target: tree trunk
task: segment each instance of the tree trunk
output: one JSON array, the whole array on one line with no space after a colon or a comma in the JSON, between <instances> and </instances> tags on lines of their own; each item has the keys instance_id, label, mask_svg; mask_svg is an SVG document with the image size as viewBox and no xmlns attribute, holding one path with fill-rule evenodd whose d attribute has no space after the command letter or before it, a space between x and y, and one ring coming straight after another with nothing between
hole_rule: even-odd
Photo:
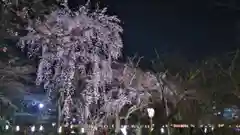
<instances>
[{"instance_id":1,"label":"tree trunk","mask_svg":"<svg viewBox=\"0 0 240 135\"><path fill-rule=\"evenodd\" d=\"M95 131L94 127L91 126L93 125L89 125L87 126L87 130L86 134L89 135L94 135Z\"/></svg>"},{"instance_id":2,"label":"tree trunk","mask_svg":"<svg viewBox=\"0 0 240 135\"><path fill-rule=\"evenodd\" d=\"M63 96L64 96L62 91L60 89L60 94L58 100L57 107L58 105L58 116L57 127L59 128L61 126L62 114L62 110Z\"/></svg>"},{"instance_id":3,"label":"tree trunk","mask_svg":"<svg viewBox=\"0 0 240 135\"><path fill-rule=\"evenodd\" d=\"M165 102L165 107L167 119L169 116L169 110L166 99ZM170 128L170 124L168 120L167 123L167 134L170 135L171 134L170 131L171 133Z\"/></svg>"},{"instance_id":4,"label":"tree trunk","mask_svg":"<svg viewBox=\"0 0 240 135\"><path fill-rule=\"evenodd\" d=\"M141 123L139 123L136 128L136 132L135 130L136 134L137 135L142 135L142 128L140 124Z\"/></svg>"},{"instance_id":5,"label":"tree trunk","mask_svg":"<svg viewBox=\"0 0 240 135\"><path fill-rule=\"evenodd\" d=\"M168 118L170 114L168 104L167 103L167 99L165 97L164 86L162 89L162 101L165 108L166 118ZM167 135L168 135L172 134L169 132L171 132L170 129L170 124L168 119L167 124Z\"/></svg>"},{"instance_id":6,"label":"tree trunk","mask_svg":"<svg viewBox=\"0 0 240 135\"><path fill-rule=\"evenodd\" d=\"M119 133L120 131L121 126L120 128L121 124L120 126L121 123L120 122L120 118L118 113L116 113L115 116L115 133Z\"/></svg>"}]
</instances>

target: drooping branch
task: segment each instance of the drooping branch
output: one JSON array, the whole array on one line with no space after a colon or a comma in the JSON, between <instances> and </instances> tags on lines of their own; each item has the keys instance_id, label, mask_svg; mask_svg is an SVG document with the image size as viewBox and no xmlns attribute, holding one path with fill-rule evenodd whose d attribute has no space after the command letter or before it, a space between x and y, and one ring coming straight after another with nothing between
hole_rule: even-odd
<instances>
[{"instance_id":1,"label":"drooping branch","mask_svg":"<svg viewBox=\"0 0 240 135\"><path fill-rule=\"evenodd\" d=\"M27 48L30 56L36 56L41 58L38 68L37 80L35 81L39 84L43 83L45 87L50 92L57 93L60 88L64 89L64 114L69 118L71 114L71 108L73 103L72 96L77 87L73 84L73 80L78 81L75 76L82 76L78 78L86 78L81 81L86 83L84 88L81 92L84 102L82 107L85 107L85 122L90 116L91 105L97 104L97 101L101 99L101 92L105 92L105 86L112 81L112 74L111 65L114 60L121 56L122 41L120 34L124 30L119 26L120 20L114 16L106 16L106 9L90 12L84 5L75 13L71 12L68 8L56 10L49 15L45 21L31 21L34 23L29 23L28 32L27 36L21 38L18 45L22 48Z\"/></svg>"}]
</instances>

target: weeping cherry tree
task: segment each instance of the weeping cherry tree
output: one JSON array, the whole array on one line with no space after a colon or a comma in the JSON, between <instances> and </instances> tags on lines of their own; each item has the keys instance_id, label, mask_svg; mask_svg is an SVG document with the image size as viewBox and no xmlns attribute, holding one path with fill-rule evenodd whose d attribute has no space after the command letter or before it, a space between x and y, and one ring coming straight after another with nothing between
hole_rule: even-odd
<instances>
[{"instance_id":1,"label":"weeping cherry tree","mask_svg":"<svg viewBox=\"0 0 240 135\"><path fill-rule=\"evenodd\" d=\"M63 107L62 113L64 117L65 122L68 122L72 115L73 103L74 101L72 97L76 92L77 87L73 83L76 79L77 75L79 80L84 80L85 84L82 90L79 91L82 101L77 109L85 112L78 113L80 122L81 121L85 124L91 115L90 106L96 104L101 98L104 103L104 96L100 95L105 91L106 84L112 83L112 71L111 66L112 62L120 57L123 45L121 37L123 30L119 24L120 20L115 16L110 16L106 15L106 8L102 9L96 9L95 11L91 11L85 6L80 7L77 12L72 12L66 5L65 8L55 10L51 14L46 16L44 20L29 20L28 34L19 40L18 45L20 47L27 50L30 57L38 57L40 60L38 67L36 83L39 85L43 84L45 89L47 89L50 97L54 96L60 93L62 101Z\"/></svg>"}]
</instances>

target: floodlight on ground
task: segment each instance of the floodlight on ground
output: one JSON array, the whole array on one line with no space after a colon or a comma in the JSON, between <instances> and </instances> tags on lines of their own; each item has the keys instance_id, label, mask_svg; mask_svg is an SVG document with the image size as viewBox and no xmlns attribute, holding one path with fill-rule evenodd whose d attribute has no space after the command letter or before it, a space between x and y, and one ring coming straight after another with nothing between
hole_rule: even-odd
<instances>
[{"instance_id":1,"label":"floodlight on ground","mask_svg":"<svg viewBox=\"0 0 240 135\"><path fill-rule=\"evenodd\" d=\"M35 132L35 126L32 126L31 128L31 132Z\"/></svg>"},{"instance_id":2,"label":"floodlight on ground","mask_svg":"<svg viewBox=\"0 0 240 135\"><path fill-rule=\"evenodd\" d=\"M58 133L62 133L62 128L61 125L58 129Z\"/></svg>"},{"instance_id":3,"label":"floodlight on ground","mask_svg":"<svg viewBox=\"0 0 240 135\"><path fill-rule=\"evenodd\" d=\"M5 128L5 130L8 130L9 129L9 125L6 125Z\"/></svg>"},{"instance_id":4,"label":"floodlight on ground","mask_svg":"<svg viewBox=\"0 0 240 135\"><path fill-rule=\"evenodd\" d=\"M163 127L159 130L161 130L161 134L164 134L165 132L164 127Z\"/></svg>"},{"instance_id":5,"label":"floodlight on ground","mask_svg":"<svg viewBox=\"0 0 240 135\"><path fill-rule=\"evenodd\" d=\"M124 134L122 135L127 135L127 125L125 125L121 128L121 132Z\"/></svg>"},{"instance_id":6,"label":"floodlight on ground","mask_svg":"<svg viewBox=\"0 0 240 135\"><path fill-rule=\"evenodd\" d=\"M20 127L18 126L17 125L15 129L17 132L20 131Z\"/></svg>"},{"instance_id":7,"label":"floodlight on ground","mask_svg":"<svg viewBox=\"0 0 240 135\"><path fill-rule=\"evenodd\" d=\"M84 133L85 132L83 127L82 129L81 127L81 133Z\"/></svg>"},{"instance_id":8,"label":"floodlight on ground","mask_svg":"<svg viewBox=\"0 0 240 135\"><path fill-rule=\"evenodd\" d=\"M44 129L42 125L40 125L39 130L39 131L43 131L43 129Z\"/></svg>"}]
</instances>

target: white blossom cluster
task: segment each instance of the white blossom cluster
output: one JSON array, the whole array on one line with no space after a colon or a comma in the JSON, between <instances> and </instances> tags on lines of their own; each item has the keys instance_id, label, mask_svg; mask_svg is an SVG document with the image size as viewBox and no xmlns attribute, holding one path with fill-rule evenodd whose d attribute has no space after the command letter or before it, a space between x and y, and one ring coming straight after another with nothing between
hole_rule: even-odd
<instances>
[{"instance_id":1,"label":"white blossom cluster","mask_svg":"<svg viewBox=\"0 0 240 135\"><path fill-rule=\"evenodd\" d=\"M45 21L34 20L29 23L28 34L20 39L18 44L22 49L27 48L30 57L35 56L40 57L40 62L38 68L36 84L44 84L44 88L49 90L50 93L54 92L58 93L60 89L64 89L64 115L69 118L70 116L72 101L72 96L76 88L73 84L73 80L76 75L84 77L87 84L81 94L83 95L85 103L84 105L87 106L96 102L100 97L100 88L104 89L105 83L110 83L112 79L111 66L112 61L121 56L121 51L123 44L120 35L123 31L120 25L119 26L120 20L115 16L109 16L105 15L106 9L100 10L98 9L93 12L89 12L87 8L83 5L78 12L71 12L68 8L56 10L46 17Z\"/></svg>"}]
</instances>

